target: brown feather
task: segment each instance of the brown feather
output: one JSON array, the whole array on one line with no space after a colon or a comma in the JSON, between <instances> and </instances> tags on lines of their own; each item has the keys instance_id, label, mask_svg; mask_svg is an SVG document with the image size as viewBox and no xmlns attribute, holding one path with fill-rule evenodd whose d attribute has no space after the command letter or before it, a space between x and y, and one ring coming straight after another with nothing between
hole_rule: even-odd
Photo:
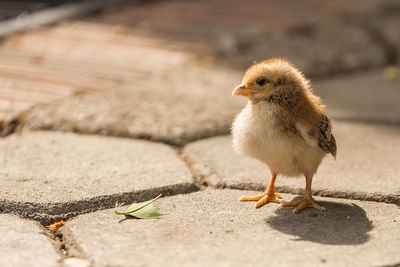
<instances>
[{"instance_id":1,"label":"brown feather","mask_svg":"<svg viewBox=\"0 0 400 267\"><path fill-rule=\"evenodd\" d=\"M333 157L336 158L336 148L337 150L335 138L332 133L332 127L329 118L325 115L323 115L320 121L319 128L318 144L321 149L327 153L331 153Z\"/></svg>"}]
</instances>

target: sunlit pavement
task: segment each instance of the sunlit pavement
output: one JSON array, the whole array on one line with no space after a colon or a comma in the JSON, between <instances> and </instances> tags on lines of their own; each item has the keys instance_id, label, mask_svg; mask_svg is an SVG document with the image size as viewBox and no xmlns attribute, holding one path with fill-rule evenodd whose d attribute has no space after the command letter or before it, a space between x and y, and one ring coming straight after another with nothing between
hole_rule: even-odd
<instances>
[{"instance_id":1,"label":"sunlit pavement","mask_svg":"<svg viewBox=\"0 0 400 267\"><path fill-rule=\"evenodd\" d=\"M194 1L164 1L109 8L104 12L62 21L57 24L15 34L4 39L0 46L0 114L2 125L0 186L0 266L243 266L260 265L305 266L395 266L400 263L400 208L400 150L400 81L398 65L400 41L400 5L395 1L334 1L321 6L320 1L281 1L279 5L260 1L244 6L242 1ZM291 208L272 203L256 210L253 203L238 202L240 196L263 190L267 183L268 172L262 164L234 153L231 148L230 123L246 102L230 96L248 65L268 57L284 57L295 63L312 80L315 92L322 97L331 118L338 145L337 161L326 157L313 182L315 199L328 210L324 212L308 209L294 216ZM154 203L164 217L153 220L123 219L114 213L115 204L138 202L151 199L161 193L165 196ZM305 180L279 177L276 185L285 200L291 200L303 192ZM61 219L67 222L56 232L51 232L44 227Z\"/></svg>"}]
</instances>

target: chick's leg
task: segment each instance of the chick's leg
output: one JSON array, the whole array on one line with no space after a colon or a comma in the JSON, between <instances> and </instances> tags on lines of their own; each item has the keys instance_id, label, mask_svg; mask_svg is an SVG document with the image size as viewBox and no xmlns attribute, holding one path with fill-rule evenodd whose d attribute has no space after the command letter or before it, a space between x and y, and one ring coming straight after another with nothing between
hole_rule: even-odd
<instances>
[{"instance_id":1,"label":"chick's leg","mask_svg":"<svg viewBox=\"0 0 400 267\"><path fill-rule=\"evenodd\" d=\"M272 173L272 175L268 186L266 190L263 194L251 197L244 197L240 198L240 201L257 201L256 206L256 208L258 208L269 202L274 202L278 203L282 202L276 198L282 198L279 194L275 192L274 186L277 175L276 173Z\"/></svg>"},{"instance_id":2,"label":"chick's leg","mask_svg":"<svg viewBox=\"0 0 400 267\"><path fill-rule=\"evenodd\" d=\"M313 176L306 176L306 186L305 195L303 199L301 200L287 202L283 201L280 203L284 206L290 206L288 205L297 206L294 210L293 213L297 213L304 209L308 207L310 207L323 211L325 210L325 208L315 203L312 197L311 188L312 180Z\"/></svg>"}]
</instances>

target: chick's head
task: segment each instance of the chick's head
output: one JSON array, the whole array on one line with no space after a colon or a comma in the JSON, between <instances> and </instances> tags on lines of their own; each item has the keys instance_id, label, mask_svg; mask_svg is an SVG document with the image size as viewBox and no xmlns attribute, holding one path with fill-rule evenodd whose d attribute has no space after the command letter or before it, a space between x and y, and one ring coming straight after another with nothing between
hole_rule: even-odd
<instances>
[{"instance_id":1,"label":"chick's head","mask_svg":"<svg viewBox=\"0 0 400 267\"><path fill-rule=\"evenodd\" d=\"M296 67L286 60L272 58L251 66L246 72L242 80L242 83L233 90L232 95L242 95L247 97L251 100L260 100L265 99L274 94L279 90L301 91L309 89L309 81L305 79L301 72Z\"/></svg>"}]
</instances>

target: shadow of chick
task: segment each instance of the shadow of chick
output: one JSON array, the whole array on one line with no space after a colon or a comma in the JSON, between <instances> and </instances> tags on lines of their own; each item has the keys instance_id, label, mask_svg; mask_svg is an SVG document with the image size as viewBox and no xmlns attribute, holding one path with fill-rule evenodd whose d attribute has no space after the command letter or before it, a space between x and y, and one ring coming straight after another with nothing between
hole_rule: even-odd
<instances>
[{"instance_id":1,"label":"shadow of chick","mask_svg":"<svg viewBox=\"0 0 400 267\"><path fill-rule=\"evenodd\" d=\"M275 216L268 217L265 221L271 227L281 232L298 237L295 241L305 240L323 244L340 245L355 245L367 242L369 238L368 233L372 228L372 222L367 218L365 210L355 204L347 204L331 202L318 201L318 203L325 207L326 211L322 212L311 209L307 209L297 214L293 214L291 209L287 207L280 207L275 212Z\"/></svg>"}]
</instances>

